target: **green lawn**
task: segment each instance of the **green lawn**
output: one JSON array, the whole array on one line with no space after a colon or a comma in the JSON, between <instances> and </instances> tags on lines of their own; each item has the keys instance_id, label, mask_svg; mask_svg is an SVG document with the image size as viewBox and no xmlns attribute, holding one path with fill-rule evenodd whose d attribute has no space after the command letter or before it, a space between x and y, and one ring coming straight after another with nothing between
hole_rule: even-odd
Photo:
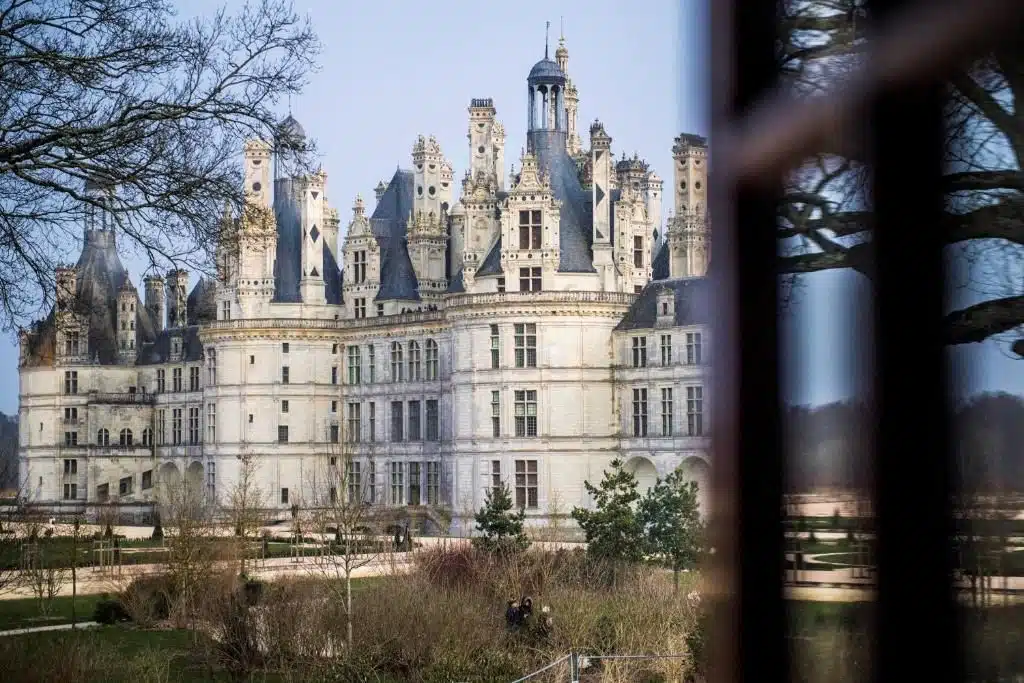
<instances>
[{"instance_id":1,"label":"green lawn","mask_svg":"<svg viewBox=\"0 0 1024 683\"><path fill-rule=\"evenodd\" d=\"M70 596L53 598L47 617L41 615L38 602L35 598L0 600L0 630L4 630L71 623L73 602ZM79 595L74 601L78 622L91 621L96 604L103 597L100 595Z\"/></svg>"}]
</instances>

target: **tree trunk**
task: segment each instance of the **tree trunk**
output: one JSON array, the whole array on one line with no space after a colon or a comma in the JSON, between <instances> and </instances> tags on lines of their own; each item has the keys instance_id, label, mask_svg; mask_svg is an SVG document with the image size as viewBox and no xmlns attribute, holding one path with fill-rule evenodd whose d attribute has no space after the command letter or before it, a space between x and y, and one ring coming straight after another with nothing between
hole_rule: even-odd
<instances>
[{"instance_id":1,"label":"tree trunk","mask_svg":"<svg viewBox=\"0 0 1024 683\"><path fill-rule=\"evenodd\" d=\"M348 652L351 653L353 645L353 629L352 606L351 570L346 570L346 639Z\"/></svg>"},{"instance_id":2,"label":"tree trunk","mask_svg":"<svg viewBox=\"0 0 1024 683\"><path fill-rule=\"evenodd\" d=\"M673 565L674 594L678 594L679 590L679 585L680 571L678 565Z\"/></svg>"}]
</instances>

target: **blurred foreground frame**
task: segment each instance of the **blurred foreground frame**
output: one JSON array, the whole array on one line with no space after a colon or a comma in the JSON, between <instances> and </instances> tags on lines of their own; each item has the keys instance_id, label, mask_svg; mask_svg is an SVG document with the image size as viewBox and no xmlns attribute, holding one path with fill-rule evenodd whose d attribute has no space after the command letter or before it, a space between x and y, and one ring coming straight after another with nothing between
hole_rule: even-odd
<instances>
[{"instance_id":1,"label":"blurred foreground frame","mask_svg":"<svg viewBox=\"0 0 1024 683\"><path fill-rule=\"evenodd\" d=\"M948 382L943 331L944 278L942 218L943 84L952 68L992 48L1023 22L1024 3L1019 0L848 0L849 11L863 14L867 27L860 65L834 90L813 98L795 96L779 86L778 32L784 5L776 0L712 0L712 162L711 207L714 253L709 275L714 281L718 357L715 367L713 530L716 535L708 591L714 608L709 681L782 681L791 680L784 597L782 400L780 386L777 208L786 175L814 153L841 145L869 161L871 169L874 384L871 397L875 417L871 468L878 543L872 679L962 681L964 669L955 609L952 545L954 493Z\"/></svg>"}]
</instances>

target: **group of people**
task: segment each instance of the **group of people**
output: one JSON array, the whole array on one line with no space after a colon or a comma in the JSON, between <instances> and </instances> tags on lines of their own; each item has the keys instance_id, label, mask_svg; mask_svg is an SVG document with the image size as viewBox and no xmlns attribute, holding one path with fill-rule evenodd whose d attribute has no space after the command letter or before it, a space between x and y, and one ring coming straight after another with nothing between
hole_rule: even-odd
<instances>
[{"instance_id":1,"label":"group of people","mask_svg":"<svg viewBox=\"0 0 1024 683\"><path fill-rule=\"evenodd\" d=\"M518 600L512 599L508 600L506 612L506 624L511 631L528 630L535 635L546 638L550 632L553 623L550 613L550 608L546 605L542 606L540 618L533 619L533 602L531 597L523 596Z\"/></svg>"}]
</instances>

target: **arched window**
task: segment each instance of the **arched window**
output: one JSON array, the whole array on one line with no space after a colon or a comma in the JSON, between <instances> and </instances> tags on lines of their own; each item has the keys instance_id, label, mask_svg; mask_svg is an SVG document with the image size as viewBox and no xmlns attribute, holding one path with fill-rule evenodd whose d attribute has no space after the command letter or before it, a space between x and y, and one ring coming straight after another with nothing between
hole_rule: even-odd
<instances>
[{"instance_id":1,"label":"arched window","mask_svg":"<svg viewBox=\"0 0 1024 683\"><path fill-rule=\"evenodd\" d=\"M439 377L439 351L437 342L432 339L428 339L426 343L426 380L437 380Z\"/></svg>"},{"instance_id":2,"label":"arched window","mask_svg":"<svg viewBox=\"0 0 1024 683\"><path fill-rule=\"evenodd\" d=\"M97 445L104 446L109 446L109 431L104 428L97 431Z\"/></svg>"},{"instance_id":3,"label":"arched window","mask_svg":"<svg viewBox=\"0 0 1024 683\"><path fill-rule=\"evenodd\" d=\"M120 430L119 440L120 446L129 446L133 445L133 435L131 430L127 428Z\"/></svg>"},{"instance_id":4,"label":"arched window","mask_svg":"<svg viewBox=\"0 0 1024 683\"><path fill-rule=\"evenodd\" d=\"M403 380L404 373L403 356L403 350L400 342L392 342L391 347L391 378L393 382L398 382Z\"/></svg>"},{"instance_id":5,"label":"arched window","mask_svg":"<svg viewBox=\"0 0 1024 683\"><path fill-rule=\"evenodd\" d=\"M419 343L415 341L409 341L409 356L408 360L409 372L409 381L419 381L422 379L421 364L421 351Z\"/></svg>"},{"instance_id":6,"label":"arched window","mask_svg":"<svg viewBox=\"0 0 1024 683\"><path fill-rule=\"evenodd\" d=\"M153 437L151 428L148 427L143 429L142 436L142 446L153 446Z\"/></svg>"}]
</instances>

